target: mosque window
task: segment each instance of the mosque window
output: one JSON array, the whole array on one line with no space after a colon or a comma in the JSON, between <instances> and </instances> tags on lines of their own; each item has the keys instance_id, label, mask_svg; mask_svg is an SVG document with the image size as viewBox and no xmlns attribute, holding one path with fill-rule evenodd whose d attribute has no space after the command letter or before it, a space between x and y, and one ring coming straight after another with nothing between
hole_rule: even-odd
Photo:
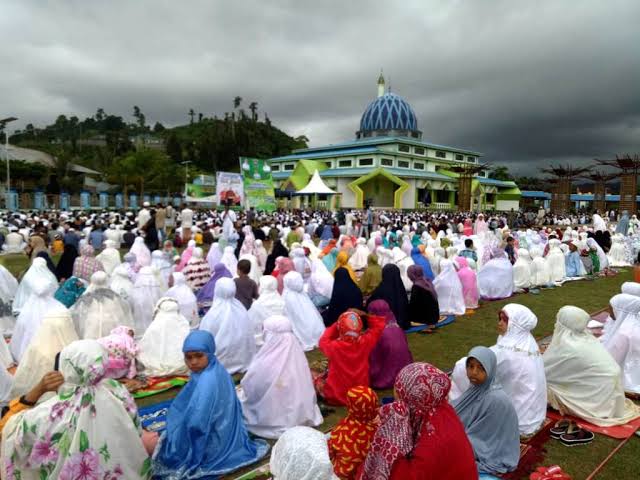
<instances>
[{"instance_id":1,"label":"mosque window","mask_svg":"<svg viewBox=\"0 0 640 480\"><path fill-rule=\"evenodd\" d=\"M347 168L352 166L352 160L340 160L338 163L338 167L341 168Z\"/></svg>"},{"instance_id":2,"label":"mosque window","mask_svg":"<svg viewBox=\"0 0 640 480\"><path fill-rule=\"evenodd\" d=\"M272 164L271 167L272 172L276 172L280 171L280 165L276 164Z\"/></svg>"},{"instance_id":3,"label":"mosque window","mask_svg":"<svg viewBox=\"0 0 640 480\"><path fill-rule=\"evenodd\" d=\"M425 164L422 162L416 162L418 161L414 162L414 168L417 170L424 170L425 168Z\"/></svg>"},{"instance_id":4,"label":"mosque window","mask_svg":"<svg viewBox=\"0 0 640 480\"><path fill-rule=\"evenodd\" d=\"M467 159L468 162L472 163L476 163L476 158L472 156L468 156Z\"/></svg>"},{"instance_id":5,"label":"mosque window","mask_svg":"<svg viewBox=\"0 0 640 480\"><path fill-rule=\"evenodd\" d=\"M460 154L456 154L455 156L455 160L458 161L462 161L464 160L464 156Z\"/></svg>"},{"instance_id":6,"label":"mosque window","mask_svg":"<svg viewBox=\"0 0 640 480\"><path fill-rule=\"evenodd\" d=\"M436 151L436 157L439 158L446 158L446 153L443 151Z\"/></svg>"},{"instance_id":7,"label":"mosque window","mask_svg":"<svg viewBox=\"0 0 640 480\"><path fill-rule=\"evenodd\" d=\"M283 166L283 170L286 171L293 171L295 167L295 165L293 164L284 164Z\"/></svg>"},{"instance_id":8,"label":"mosque window","mask_svg":"<svg viewBox=\"0 0 640 480\"><path fill-rule=\"evenodd\" d=\"M407 145L399 145L398 147L398 151L406 153L409 153L410 151L410 147Z\"/></svg>"},{"instance_id":9,"label":"mosque window","mask_svg":"<svg viewBox=\"0 0 640 480\"><path fill-rule=\"evenodd\" d=\"M329 168L329 169L333 168L333 162L331 161L328 161L324 162L327 168Z\"/></svg>"},{"instance_id":10,"label":"mosque window","mask_svg":"<svg viewBox=\"0 0 640 480\"><path fill-rule=\"evenodd\" d=\"M381 166L387 166L392 167L393 165L393 159L389 158L381 158L380 162Z\"/></svg>"},{"instance_id":11,"label":"mosque window","mask_svg":"<svg viewBox=\"0 0 640 480\"><path fill-rule=\"evenodd\" d=\"M398 167L401 168L409 168L409 162L407 161L402 160L398 160Z\"/></svg>"},{"instance_id":12,"label":"mosque window","mask_svg":"<svg viewBox=\"0 0 640 480\"><path fill-rule=\"evenodd\" d=\"M372 166L373 164L373 158L362 158L364 159L359 159L358 164L359 162L359 166Z\"/></svg>"},{"instance_id":13,"label":"mosque window","mask_svg":"<svg viewBox=\"0 0 640 480\"><path fill-rule=\"evenodd\" d=\"M421 147L414 147L414 152L415 154L424 156L426 153L425 148Z\"/></svg>"}]
</instances>

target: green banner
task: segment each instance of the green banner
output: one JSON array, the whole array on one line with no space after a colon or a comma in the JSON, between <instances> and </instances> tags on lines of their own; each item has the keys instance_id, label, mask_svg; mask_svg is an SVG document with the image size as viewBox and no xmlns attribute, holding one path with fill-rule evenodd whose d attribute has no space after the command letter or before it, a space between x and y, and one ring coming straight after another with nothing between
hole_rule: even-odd
<instances>
[{"instance_id":1,"label":"green banner","mask_svg":"<svg viewBox=\"0 0 640 480\"><path fill-rule=\"evenodd\" d=\"M266 160L246 157L240 157L240 166L243 178L245 201L246 208L253 207L257 210L271 212L276 209L275 192L273 182L271 169Z\"/></svg>"},{"instance_id":2,"label":"green banner","mask_svg":"<svg viewBox=\"0 0 640 480\"><path fill-rule=\"evenodd\" d=\"M213 203L216 198L215 193L216 195L215 186L213 185L203 185L191 183L187 183L185 186L186 202L200 202Z\"/></svg>"}]
</instances>

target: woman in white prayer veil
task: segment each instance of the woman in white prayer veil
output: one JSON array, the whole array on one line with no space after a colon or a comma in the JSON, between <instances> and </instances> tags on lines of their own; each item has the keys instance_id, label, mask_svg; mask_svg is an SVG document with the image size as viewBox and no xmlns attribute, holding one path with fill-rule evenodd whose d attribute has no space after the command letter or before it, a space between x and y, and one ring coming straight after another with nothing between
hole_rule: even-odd
<instances>
[{"instance_id":1,"label":"woman in white prayer veil","mask_svg":"<svg viewBox=\"0 0 640 480\"><path fill-rule=\"evenodd\" d=\"M179 302L172 298L163 297L158 302L155 309L153 321L149 326L138 344L139 352L137 358L144 367L144 373L149 376L158 377L186 374L188 370L184 361L184 354L181 349L184 341L190 332L189 322L180 312Z\"/></svg>"},{"instance_id":2,"label":"woman in white prayer veil","mask_svg":"<svg viewBox=\"0 0 640 480\"><path fill-rule=\"evenodd\" d=\"M214 268L218 262L219 264L222 257L222 250L220 250L220 245L217 241L211 244L211 246L207 255L207 263L209 264L209 268L213 273L213 266Z\"/></svg>"},{"instance_id":3,"label":"woman in white prayer veil","mask_svg":"<svg viewBox=\"0 0 640 480\"><path fill-rule=\"evenodd\" d=\"M640 297L623 293L611 297L610 304L615 320L609 330L601 339L603 344L622 369L623 373L623 382L625 390L640 395Z\"/></svg>"},{"instance_id":4,"label":"woman in white prayer veil","mask_svg":"<svg viewBox=\"0 0 640 480\"><path fill-rule=\"evenodd\" d=\"M369 249L366 244L366 240L363 238L359 238L356 243L356 247L353 254L348 261L354 271L359 271L363 270L367 267L368 257L370 253Z\"/></svg>"},{"instance_id":5,"label":"woman in white prayer veil","mask_svg":"<svg viewBox=\"0 0 640 480\"><path fill-rule=\"evenodd\" d=\"M453 262L444 258L440 263L441 271L435 278L433 282L437 294L439 307L441 315L464 315L466 308L463 292L462 284L456 271Z\"/></svg>"},{"instance_id":6,"label":"woman in white prayer veil","mask_svg":"<svg viewBox=\"0 0 640 480\"><path fill-rule=\"evenodd\" d=\"M46 373L53 370L56 356L62 349L74 341L78 340L71 315L68 309L63 307L59 309L54 309L47 313L29 345L26 349L15 373L13 388L11 392L11 398L17 398L29 392L40 380ZM48 399L51 395L41 398L41 401Z\"/></svg>"},{"instance_id":7,"label":"woman in white prayer veil","mask_svg":"<svg viewBox=\"0 0 640 480\"><path fill-rule=\"evenodd\" d=\"M16 291L12 306L12 309L15 315L19 314L21 310L26 303L31 294L37 289L41 291L44 289L51 289L54 293L58 286L58 282L56 277L48 268L45 259L40 257L36 257L27 271L24 275Z\"/></svg>"},{"instance_id":8,"label":"woman in white prayer veil","mask_svg":"<svg viewBox=\"0 0 640 480\"><path fill-rule=\"evenodd\" d=\"M291 322L294 333L301 343L305 351L309 351L318 346L318 342L324 331L325 327L321 316L307 294L303 290L303 278L296 272L288 272L284 278L284 289L282 295L285 306L285 314Z\"/></svg>"},{"instance_id":9,"label":"woman in white prayer veil","mask_svg":"<svg viewBox=\"0 0 640 480\"><path fill-rule=\"evenodd\" d=\"M545 287L551 283L551 275L547 261L542 255L540 247L536 246L529 250L532 261L530 266L531 276L531 287Z\"/></svg>"},{"instance_id":10,"label":"woman in white prayer veil","mask_svg":"<svg viewBox=\"0 0 640 480\"><path fill-rule=\"evenodd\" d=\"M393 256L391 250L381 246L377 248L376 253L378 257L378 263L382 269L387 264L393 263Z\"/></svg>"},{"instance_id":11,"label":"woman in white prayer veil","mask_svg":"<svg viewBox=\"0 0 640 480\"><path fill-rule=\"evenodd\" d=\"M142 267L136 279L131 295L130 301L133 307L134 330L138 336L143 335L153 318L153 312L156 304L163 295L162 290L154 271L151 267Z\"/></svg>"},{"instance_id":12,"label":"woman in white prayer veil","mask_svg":"<svg viewBox=\"0 0 640 480\"><path fill-rule=\"evenodd\" d=\"M266 263L268 255L266 250L263 244L262 240L258 239L255 242L255 255L261 272L264 273L266 267Z\"/></svg>"},{"instance_id":13,"label":"woman in white prayer veil","mask_svg":"<svg viewBox=\"0 0 640 480\"><path fill-rule=\"evenodd\" d=\"M328 270L324 263L319 258L312 261L311 269L312 270L307 292L313 304L317 307L322 307L327 305L330 301L333 289L334 279L333 275Z\"/></svg>"},{"instance_id":14,"label":"woman in white prayer veil","mask_svg":"<svg viewBox=\"0 0 640 480\"><path fill-rule=\"evenodd\" d=\"M511 400L518 415L520 435L528 436L538 431L546 417L547 409L547 390L544 365L538 345L531 332L537 326L537 316L528 308L519 304L506 304L499 313L498 329L500 333L496 345L490 347L497 356L496 378ZM471 386L466 373L466 357L456 362L452 375L452 386L449 396L450 401L455 400Z\"/></svg>"},{"instance_id":15,"label":"woman in white prayer veil","mask_svg":"<svg viewBox=\"0 0 640 480\"><path fill-rule=\"evenodd\" d=\"M151 267L155 269L159 276L159 279L161 283L161 286L165 292L168 288L169 278L173 270L173 263L169 261L166 255L160 250L156 250L152 252Z\"/></svg>"},{"instance_id":16,"label":"woman in white prayer veil","mask_svg":"<svg viewBox=\"0 0 640 480\"><path fill-rule=\"evenodd\" d=\"M612 267L623 267L630 266L627 256L625 245L625 236L621 234L613 234L611 241L612 242L610 250L607 255L609 263Z\"/></svg>"},{"instance_id":17,"label":"woman in white prayer veil","mask_svg":"<svg viewBox=\"0 0 640 480\"><path fill-rule=\"evenodd\" d=\"M149 266L151 263L151 253L148 247L146 246L142 237L136 237L132 246L129 251L129 252L134 254L136 257L136 262L139 267Z\"/></svg>"},{"instance_id":18,"label":"woman in white prayer veil","mask_svg":"<svg viewBox=\"0 0 640 480\"><path fill-rule=\"evenodd\" d=\"M514 285L513 274L513 267L508 259L504 250L497 248L493 248L491 254L491 259L485 263L478 273L477 277L479 294L481 298L493 300L507 298L513 294Z\"/></svg>"},{"instance_id":19,"label":"woman in white prayer veil","mask_svg":"<svg viewBox=\"0 0 640 480\"><path fill-rule=\"evenodd\" d=\"M528 249L520 248L518 251L518 257L513 267L514 287L516 291L521 291L530 288L531 284L531 260Z\"/></svg>"},{"instance_id":20,"label":"woman in white prayer veil","mask_svg":"<svg viewBox=\"0 0 640 480\"><path fill-rule=\"evenodd\" d=\"M597 213L592 216L593 228L594 232L601 231L605 232L606 230L607 232L607 226L605 220Z\"/></svg>"},{"instance_id":21,"label":"woman in white prayer veil","mask_svg":"<svg viewBox=\"0 0 640 480\"><path fill-rule=\"evenodd\" d=\"M303 239L301 246L308 249L310 253L308 257L310 261L312 261L317 258L321 251L315 244L311 238L310 234L304 234ZM265 251L265 263L266 261L266 249ZM256 248L257 246L257 240L256 242Z\"/></svg>"},{"instance_id":22,"label":"woman in white prayer veil","mask_svg":"<svg viewBox=\"0 0 640 480\"><path fill-rule=\"evenodd\" d=\"M229 278L221 278L216 282L212 306L202 320L199 329L208 331L214 336L216 344L216 356L230 375L240 372L246 372L256 352L254 330L246 310L240 301L235 298L236 288L234 280Z\"/></svg>"},{"instance_id":23,"label":"woman in white prayer veil","mask_svg":"<svg viewBox=\"0 0 640 480\"><path fill-rule=\"evenodd\" d=\"M131 295L133 288L133 283L130 279L126 265L120 265L114 269L110 279L109 285L112 290L132 305L131 302Z\"/></svg>"},{"instance_id":24,"label":"woman in white prayer veil","mask_svg":"<svg viewBox=\"0 0 640 480\"><path fill-rule=\"evenodd\" d=\"M34 281L31 287L32 292L17 318L16 323L10 344L10 350L13 357L19 364L21 360L24 352L30 343L42 322L43 319L47 312L58 309L65 309L64 305L54 298L55 288L46 278Z\"/></svg>"},{"instance_id":25,"label":"woman in white prayer veil","mask_svg":"<svg viewBox=\"0 0 640 480\"><path fill-rule=\"evenodd\" d=\"M107 275L111 275L114 269L122 263L119 251L115 247L115 242L111 240L104 241L105 247L103 251L95 257L102 265Z\"/></svg>"},{"instance_id":26,"label":"woman in white prayer veil","mask_svg":"<svg viewBox=\"0 0 640 480\"><path fill-rule=\"evenodd\" d=\"M561 242L556 239L550 239L548 243L549 245L549 251L546 258L551 275L551 280L554 282L561 282L566 278L565 260L565 256L560 248Z\"/></svg>"},{"instance_id":27,"label":"woman in white prayer veil","mask_svg":"<svg viewBox=\"0 0 640 480\"><path fill-rule=\"evenodd\" d=\"M305 285L308 284L311 273L311 262L305 255L305 251L301 246L296 248L292 248L291 252L291 256L295 270L302 276L304 281Z\"/></svg>"},{"instance_id":28,"label":"woman in white prayer veil","mask_svg":"<svg viewBox=\"0 0 640 480\"><path fill-rule=\"evenodd\" d=\"M259 282L259 295L258 299L254 300L248 312L249 317L254 327L255 336L257 345L262 345L263 341L263 323L266 318L277 315L283 315L284 311L284 301L277 290L277 281L275 277L268 275L262 277ZM319 259L318 262L322 263Z\"/></svg>"},{"instance_id":29,"label":"woman in white prayer veil","mask_svg":"<svg viewBox=\"0 0 640 480\"><path fill-rule=\"evenodd\" d=\"M394 247L392 250L393 259L392 257L393 263L397 265L400 271L402 281L406 291L410 292L414 283L409 279L408 274L408 268L414 264L413 259L402 250L398 247Z\"/></svg>"},{"instance_id":30,"label":"woman in white prayer veil","mask_svg":"<svg viewBox=\"0 0 640 480\"><path fill-rule=\"evenodd\" d=\"M333 466L329 456L327 439L323 433L310 427L296 426L283 433L272 449L269 468L275 480L338 480L333 471Z\"/></svg>"},{"instance_id":31,"label":"woman in white prayer veil","mask_svg":"<svg viewBox=\"0 0 640 480\"><path fill-rule=\"evenodd\" d=\"M233 277L237 276L237 265L238 261L234 253L234 248L230 246L226 246L224 250L223 254L220 260L220 263L224 264L232 275Z\"/></svg>"},{"instance_id":32,"label":"woman in white prayer veil","mask_svg":"<svg viewBox=\"0 0 640 480\"><path fill-rule=\"evenodd\" d=\"M165 293L165 297L174 298L179 304L181 314L186 318L192 328L197 328L200 320L198 314L197 300L196 296L186 282L186 279L181 271L172 273L173 281L173 286Z\"/></svg>"},{"instance_id":33,"label":"woman in white prayer veil","mask_svg":"<svg viewBox=\"0 0 640 480\"><path fill-rule=\"evenodd\" d=\"M624 282L621 286L621 293L623 293L640 297L640 283L634 282Z\"/></svg>"},{"instance_id":34,"label":"woman in white prayer veil","mask_svg":"<svg viewBox=\"0 0 640 480\"><path fill-rule=\"evenodd\" d=\"M625 397L620 367L605 348L586 328L590 318L589 314L582 309L572 306L565 306L558 311L556 325L551 343L543 355L547 384L549 404L563 415L570 414L602 427L622 425L640 416L640 408Z\"/></svg>"},{"instance_id":35,"label":"woman in white prayer veil","mask_svg":"<svg viewBox=\"0 0 640 480\"><path fill-rule=\"evenodd\" d=\"M15 317L13 316L12 303L18 288L18 283L14 276L2 265L0 265L0 334L12 334L15 323Z\"/></svg>"},{"instance_id":36,"label":"woman in white prayer veil","mask_svg":"<svg viewBox=\"0 0 640 480\"><path fill-rule=\"evenodd\" d=\"M91 277L90 286L76 302L71 309L74 325L80 339L97 339L109 335L112 330L118 326L134 327L134 321L129 303L108 287L108 280L105 272L97 271Z\"/></svg>"},{"instance_id":37,"label":"woman in white prayer veil","mask_svg":"<svg viewBox=\"0 0 640 480\"><path fill-rule=\"evenodd\" d=\"M263 274L258 264L257 259L254 254L241 254L239 260L245 259L249 261L251 265L250 271L248 276L252 280L257 284L258 284Z\"/></svg>"},{"instance_id":38,"label":"woman in white prayer veil","mask_svg":"<svg viewBox=\"0 0 640 480\"><path fill-rule=\"evenodd\" d=\"M264 438L276 439L289 428L300 425L317 426L324 421L317 404L317 399L309 366L302 347L293 333L290 321L282 315L275 315L266 319L264 323L265 343L256 355L241 382L241 388L238 393L242 407L247 428L251 433Z\"/></svg>"}]
</instances>

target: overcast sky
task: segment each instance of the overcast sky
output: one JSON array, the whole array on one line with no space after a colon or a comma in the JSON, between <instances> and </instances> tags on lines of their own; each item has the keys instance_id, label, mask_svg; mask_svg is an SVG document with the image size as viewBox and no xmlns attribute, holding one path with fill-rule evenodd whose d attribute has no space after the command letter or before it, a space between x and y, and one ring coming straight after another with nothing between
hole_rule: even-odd
<instances>
[{"instance_id":1,"label":"overcast sky","mask_svg":"<svg viewBox=\"0 0 640 480\"><path fill-rule=\"evenodd\" d=\"M177 124L187 122L189 107L210 117L231 110L233 96L242 96L246 104L257 100L260 112L267 112L273 123L291 135L307 135L313 147L353 139L363 110L376 95L376 81L381 67L393 90L412 105L425 141L481 151L489 163L505 164L518 173L534 173L536 167L610 157L617 153L640 152L640 0L473 1L249 0L236 1L98 0L0 0L0 116L20 116L18 127L51 123L58 114L89 116L100 106L108 112L130 117L133 105L140 106L149 123Z\"/></svg>"}]
</instances>

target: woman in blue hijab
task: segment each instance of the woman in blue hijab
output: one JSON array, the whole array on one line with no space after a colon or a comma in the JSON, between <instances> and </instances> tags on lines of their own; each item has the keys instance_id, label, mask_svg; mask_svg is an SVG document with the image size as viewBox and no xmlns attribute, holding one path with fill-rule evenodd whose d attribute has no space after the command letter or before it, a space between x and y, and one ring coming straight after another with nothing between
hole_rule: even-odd
<instances>
[{"instance_id":1,"label":"woman in blue hijab","mask_svg":"<svg viewBox=\"0 0 640 480\"><path fill-rule=\"evenodd\" d=\"M411 251L411 257L415 265L421 266L423 271L424 277L431 281L432 281L435 277L431 268L430 262L425 258L418 246L414 246Z\"/></svg>"},{"instance_id":2,"label":"woman in blue hijab","mask_svg":"<svg viewBox=\"0 0 640 480\"><path fill-rule=\"evenodd\" d=\"M265 441L249 439L242 415L242 408L237 397L233 380L216 357L214 337L208 331L196 330L189 334L183 344L185 362L191 371L191 379L174 400L167 413L167 427L160 440L153 457L153 475L160 478L201 479L215 478L260 460L267 454L269 447Z\"/></svg>"},{"instance_id":3,"label":"woman in blue hijab","mask_svg":"<svg viewBox=\"0 0 640 480\"><path fill-rule=\"evenodd\" d=\"M489 348L478 346L469 351L466 365L467 373L471 386L453 405L464 426L468 437L472 445L479 473L492 474L500 474L510 472L517 468L520 454L520 439L517 413L510 399L495 379L497 364L496 354Z\"/></svg>"},{"instance_id":4,"label":"woman in blue hijab","mask_svg":"<svg viewBox=\"0 0 640 480\"><path fill-rule=\"evenodd\" d=\"M321 258L322 261L329 272L333 272L335 270L337 261L338 249L334 247L326 254Z\"/></svg>"},{"instance_id":5,"label":"woman in blue hijab","mask_svg":"<svg viewBox=\"0 0 640 480\"><path fill-rule=\"evenodd\" d=\"M65 281L56 291L54 295L54 298L63 304L66 308L71 308L84 292L85 292L86 288L83 282L79 278L72 276Z\"/></svg>"}]
</instances>

